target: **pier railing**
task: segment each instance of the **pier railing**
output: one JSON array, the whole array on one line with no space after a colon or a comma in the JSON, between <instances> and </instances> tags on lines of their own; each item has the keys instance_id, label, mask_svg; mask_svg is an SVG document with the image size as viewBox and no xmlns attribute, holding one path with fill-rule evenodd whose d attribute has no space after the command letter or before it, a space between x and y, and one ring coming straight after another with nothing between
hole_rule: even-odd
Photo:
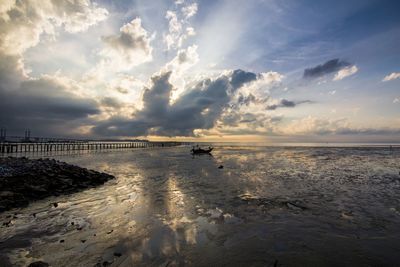
<instances>
[{"instance_id":1,"label":"pier railing","mask_svg":"<svg viewBox=\"0 0 400 267\"><path fill-rule=\"evenodd\" d=\"M124 141L118 142L114 141L110 142L103 142L89 141L85 142L79 141L74 142L0 142L0 154L13 153L36 152L64 151L94 150L118 149L139 148L162 147L169 147L182 145L182 142L150 142Z\"/></svg>"}]
</instances>

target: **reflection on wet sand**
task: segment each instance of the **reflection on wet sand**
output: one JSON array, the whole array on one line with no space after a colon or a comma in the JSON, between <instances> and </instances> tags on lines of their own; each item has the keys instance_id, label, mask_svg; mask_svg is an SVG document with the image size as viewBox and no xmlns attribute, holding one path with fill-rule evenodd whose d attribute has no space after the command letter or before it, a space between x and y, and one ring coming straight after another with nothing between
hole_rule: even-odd
<instances>
[{"instance_id":1,"label":"reflection on wet sand","mask_svg":"<svg viewBox=\"0 0 400 267\"><path fill-rule=\"evenodd\" d=\"M11 221L10 225L2 226L0 234L0 266L24 266L36 260L42 260L56 266L171 266L182 265L205 266L215 265L256 266L319 266L394 265L398 260L398 248L400 244L400 203L398 199L400 187L399 167L400 151L393 151L390 155L386 150L378 148L327 148L229 147L215 151L213 157L207 155L192 157L186 147L67 155L58 154L56 158L85 167L107 172L118 177L103 186L75 194L39 201L24 209L11 211L0 215L0 222ZM56 201L59 205L55 207L50 204ZM225 169L217 169L222 163Z\"/></svg>"}]
</instances>

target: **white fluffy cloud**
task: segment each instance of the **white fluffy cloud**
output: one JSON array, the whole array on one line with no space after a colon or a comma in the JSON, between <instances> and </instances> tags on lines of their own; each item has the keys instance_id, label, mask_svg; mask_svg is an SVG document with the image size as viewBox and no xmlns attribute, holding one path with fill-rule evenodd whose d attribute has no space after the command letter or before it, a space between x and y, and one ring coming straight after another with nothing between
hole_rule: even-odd
<instances>
[{"instance_id":1,"label":"white fluffy cloud","mask_svg":"<svg viewBox=\"0 0 400 267\"><path fill-rule=\"evenodd\" d=\"M40 40L40 36L44 33L55 37L55 27L63 27L66 31L71 33L85 31L91 26L107 18L108 13L106 9L100 8L95 4L87 0L60 1L42 0L37 0L15 1L8 0L0 2L0 51L6 54L21 54L27 49L38 44Z\"/></svg>"},{"instance_id":2,"label":"white fluffy cloud","mask_svg":"<svg viewBox=\"0 0 400 267\"><path fill-rule=\"evenodd\" d=\"M182 8L182 12L186 19L191 17L195 15L197 13L198 9L198 4L196 3L194 3L187 6L183 7Z\"/></svg>"},{"instance_id":3,"label":"white fluffy cloud","mask_svg":"<svg viewBox=\"0 0 400 267\"><path fill-rule=\"evenodd\" d=\"M198 7L197 3L193 3L182 7L180 10L168 10L165 17L168 21L168 32L163 34L164 42L167 46L167 50L176 49L180 48L185 40L191 36L194 36L196 33L193 27L190 26L189 22L189 18L193 17L197 13ZM183 4L183 1L179 3L179 4Z\"/></svg>"},{"instance_id":4,"label":"white fluffy cloud","mask_svg":"<svg viewBox=\"0 0 400 267\"><path fill-rule=\"evenodd\" d=\"M192 45L185 49L181 49L177 51L177 55L169 62L164 66L164 71L171 71L170 82L174 85L174 89L171 96L171 101L175 101L178 97L180 95L184 92L187 82L184 77L184 73L193 66L199 61L199 56L197 52L197 45Z\"/></svg>"},{"instance_id":5,"label":"white fluffy cloud","mask_svg":"<svg viewBox=\"0 0 400 267\"><path fill-rule=\"evenodd\" d=\"M357 66L353 65L353 66L346 67L342 69L339 70L335 75L333 79L333 81L336 81L341 80L356 73L358 70Z\"/></svg>"},{"instance_id":6,"label":"white fluffy cloud","mask_svg":"<svg viewBox=\"0 0 400 267\"><path fill-rule=\"evenodd\" d=\"M196 35L196 33L193 27L187 27L186 30L186 35L188 36L192 36Z\"/></svg>"},{"instance_id":7,"label":"white fluffy cloud","mask_svg":"<svg viewBox=\"0 0 400 267\"><path fill-rule=\"evenodd\" d=\"M181 73L185 71L194 65L199 61L199 56L197 52L197 45L192 45L185 49L182 49L178 51L176 57L175 57L166 65L166 69L169 70L175 71L177 73Z\"/></svg>"},{"instance_id":8,"label":"white fluffy cloud","mask_svg":"<svg viewBox=\"0 0 400 267\"><path fill-rule=\"evenodd\" d=\"M400 73L396 73L395 72L391 73L391 74L384 77L382 81L384 82L394 80L400 78Z\"/></svg>"},{"instance_id":9,"label":"white fluffy cloud","mask_svg":"<svg viewBox=\"0 0 400 267\"><path fill-rule=\"evenodd\" d=\"M265 98L269 96L269 89L273 87L274 86L279 85L284 78L284 77L285 76L280 73L272 71L268 71L270 72L259 73L257 79L252 82L247 84L241 88L240 92L244 95L248 95L251 94L257 97L258 98Z\"/></svg>"},{"instance_id":10,"label":"white fluffy cloud","mask_svg":"<svg viewBox=\"0 0 400 267\"><path fill-rule=\"evenodd\" d=\"M106 59L106 64L115 70L128 70L133 67L152 60L152 48L150 44L150 39L146 30L142 27L140 18L136 18L124 25L120 29L120 35L103 36L102 39L106 46L100 53Z\"/></svg>"},{"instance_id":11,"label":"white fluffy cloud","mask_svg":"<svg viewBox=\"0 0 400 267\"><path fill-rule=\"evenodd\" d=\"M172 11L168 10L166 15L165 18L170 21L169 22L169 33L164 35L164 42L165 42L167 46L167 50L169 50L172 48L176 48L181 46L182 44L181 31L182 33L182 25L180 21L179 21L176 13Z\"/></svg>"},{"instance_id":12,"label":"white fluffy cloud","mask_svg":"<svg viewBox=\"0 0 400 267\"><path fill-rule=\"evenodd\" d=\"M20 134L23 128L30 128L37 135L49 135L62 136L81 133L78 129L91 123L91 117L99 115L98 103L87 92L80 83L57 72L53 74L44 74L34 78L24 67L24 57L27 50L39 44L43 36L50 37L50 40L56 38L61 30L71 33L81 32L107 18L108 11L87 0L54 1L48 0L37 0L13 1L7 0L0 2L0 124L9 128L10 132Z\"/></svg>"}]
</instances>

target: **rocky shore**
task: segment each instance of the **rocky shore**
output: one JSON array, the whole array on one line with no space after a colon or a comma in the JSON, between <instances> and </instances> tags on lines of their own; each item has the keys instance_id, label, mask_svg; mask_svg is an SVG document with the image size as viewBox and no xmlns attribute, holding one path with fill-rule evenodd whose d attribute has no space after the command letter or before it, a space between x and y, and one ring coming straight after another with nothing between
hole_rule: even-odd
<instances>
[{"instance_id":1,"label":"rocky shore","mask_svg":"<svg viewBox=\"0 0 400 267\"><path fill-rule=\"evenodd\" d=\"M0 158L0 212L14 208L27 206L32 201L42 199L47 197L73 193L81 190L103 184L107 181L115 177L108 174L90 170L51 159L30 159L23 157L18 158L12 157L6 158Z\"/></svg>"}]
</instances>

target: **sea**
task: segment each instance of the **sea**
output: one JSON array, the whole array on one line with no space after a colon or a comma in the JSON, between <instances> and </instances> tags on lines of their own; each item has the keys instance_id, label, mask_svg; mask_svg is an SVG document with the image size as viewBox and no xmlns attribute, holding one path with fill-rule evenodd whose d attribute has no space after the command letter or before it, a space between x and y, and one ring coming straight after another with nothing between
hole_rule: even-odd
<instances>
[{"instance_id":1,"label":"sea","mask_svg":"<svg viewBox=\"0 0 400 267\"><path fill-rule=\"evenodd\" d=\"M400 266L400 147L380 144L277 144L212 143L202 145L215 147L211 155L190 155L191 146L72 152L54 152L50 154L23 154L31 158L48 157L87 168L112 174L117 178L101 186L69 195L48 198L31 204L27 207L0 214L0 266L26 266L35 261L47 262L52 266L281 266ZM7 227L2 223L11 219L12 223Z\"/></svg>"}]
</instances>

